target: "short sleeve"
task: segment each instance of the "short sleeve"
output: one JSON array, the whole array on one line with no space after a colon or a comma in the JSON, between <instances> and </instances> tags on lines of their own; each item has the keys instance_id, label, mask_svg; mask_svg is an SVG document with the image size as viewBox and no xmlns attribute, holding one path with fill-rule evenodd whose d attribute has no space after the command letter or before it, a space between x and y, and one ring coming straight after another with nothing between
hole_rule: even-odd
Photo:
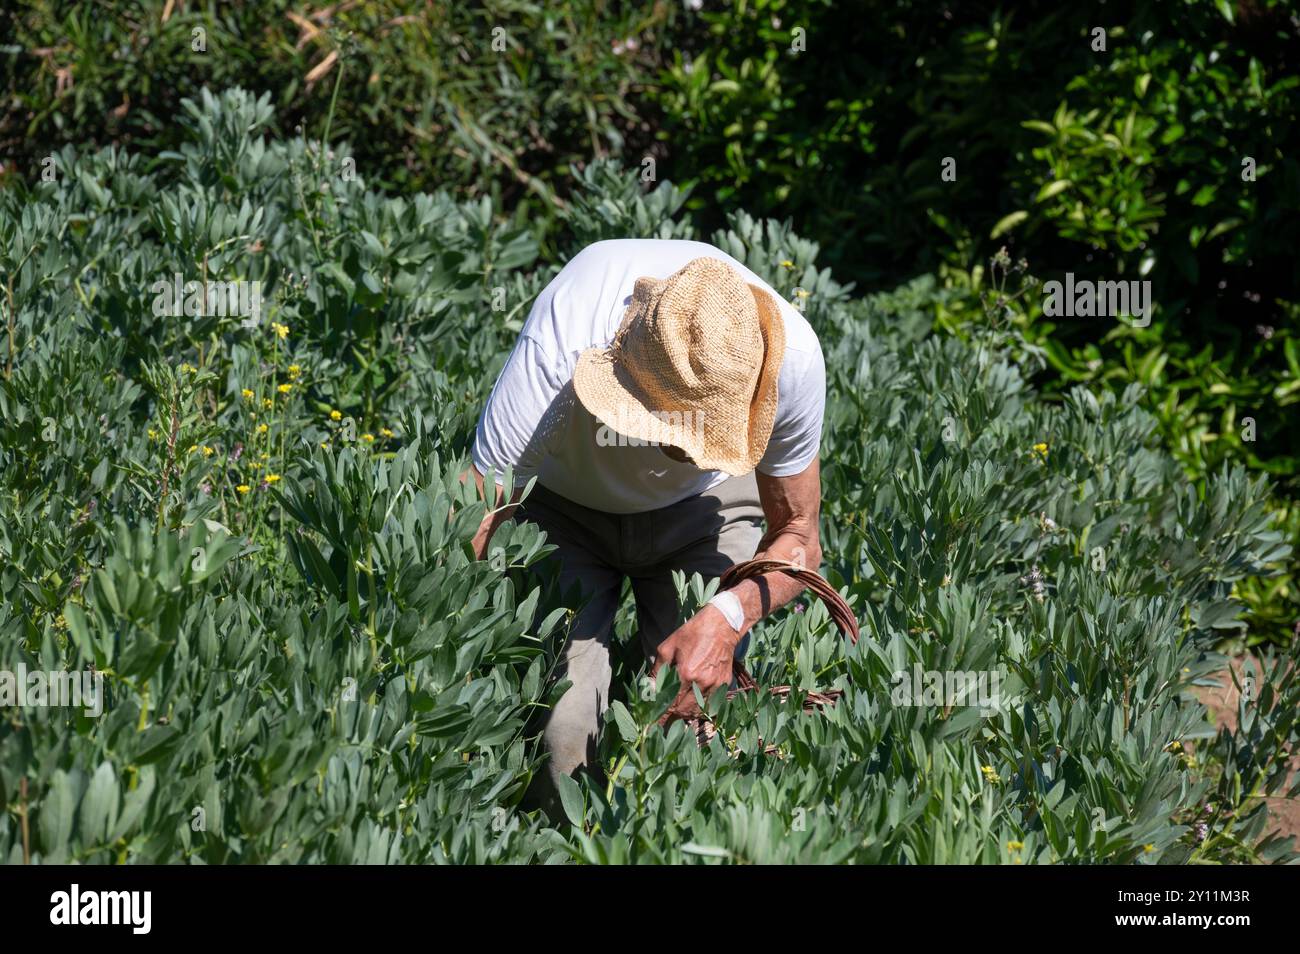
<instances>
[{"instance_id":1,"label":"short sleeve","mask_svg":"<svg viewBox=\"0 0 1300 954\"><path fill-rule=\"evenodd\" d=\"M481 474L495 470L497 483L502 483L504 469L509 465L513 470L515 486L521 486L538 472L549 441L560 417L565 417L566 385L557 363L537 340L524 333L518 340L499 376L487 401L477 427L471 458Z\"/></svg>"},{"instance_id":2,"label":"short sleeve","mask_svg":"<svg viewBox=\"0 0 1300 954\"><path fill-rule=\"evenodd\" d=\"M787 351L778 383L779 388L777 417L767 449L757 468L763 474L776 477L793 476L803 472L819 454L825 406L825 369L823 356L819 344L813 351Z\"/></svg>"}]
</instances>

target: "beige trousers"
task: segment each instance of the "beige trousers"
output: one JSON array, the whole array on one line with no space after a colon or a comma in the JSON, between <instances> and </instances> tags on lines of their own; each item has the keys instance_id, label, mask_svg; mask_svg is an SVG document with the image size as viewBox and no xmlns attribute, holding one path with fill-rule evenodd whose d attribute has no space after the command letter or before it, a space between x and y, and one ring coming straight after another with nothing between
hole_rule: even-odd
<instances>
[{"instance_id":1,"label":"beige trousers","mask_svg":"<svg viewBox=\"0 0 1300 954\"><path fill-rule=\"evenodd\" d=\"M596 743L609 702L611 674L611 633L625 578L629 579L636 606L640 647L647 661L652 660L658 644L678 626L678 609L672 571L698 572L707 580L721 575L729 566L752 558L763 535L761 507L754 473L729 479L713 489L664 508L637 514L612 514L587 508L536 485L515 518L535 522L558 549L538 565L539 576L557 575L563 604L578 610L555 670L556 679L570 679L572 684L548 715L541 737L549 759L530 791L528 802L558 819L559 811L556 781L561 774L572 775L596 761ZM748 646L748 635L736 649L742 658ZM550 607L541 605L536 618L542 618Z\"/></svg>"}]
</instances>

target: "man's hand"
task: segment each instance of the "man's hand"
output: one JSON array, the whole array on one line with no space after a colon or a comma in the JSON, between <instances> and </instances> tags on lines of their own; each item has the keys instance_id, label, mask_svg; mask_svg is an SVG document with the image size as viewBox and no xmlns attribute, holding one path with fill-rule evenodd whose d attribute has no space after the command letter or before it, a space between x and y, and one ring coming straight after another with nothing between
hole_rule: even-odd
<instances>
[{"instance_id":1,"label":"man's hand","mask_svg":"<svg viewBox=\"0 0 1300 954\"><path fill-rule=\"evenodd\" d=\"M665 639L657 649L652 677L665 665L674 666L683 688L678 703L691 696L691 683L698 685L703 696L730 683L733 672L734 650L745 632L769 613L791 601L803 591L803 585L778 571L757 578L744 580L730 590L740 601L745 620L740 633L733 629L721 611L709 604ZM754 557L784 560L816 570L822 561L817 524L820 504L820 461L814 460L801 474L777 478L758 473L756 480L768 530Z\"/></svg>"},{"instance_id":2,"label":"man's hand","mask_svg":"<svg viewBox=\"0 0 1300 954\"><path fill-rule=\"evenodd\" d=\"M514 514L522 492L518 488L513 492L509 504L504 506L505 496L503 489L497 485L494 495L494 503L489 506L472 541L472 548L476 560L483 560L487 558L490 541L497 528ZM475 483L481 499L487 500L487 494L484 489L484 476L478 471L476 466L472 465L460 475L459 479L463 483L472 477Z\"/></svg>"},{"instance_id":3,"label":"man's hand","mask_svg":"<svg viewBox=\"0 0 1300 954\"><path fill-rule=\"evenodd\" d=\"M713 690L729 685L733 672L734 651L742 635L733 630L721 611L712 605L705 605L699 612L662 641L656 652L656 658L651 674L655 677L663 666L668 665L676 669L684 693L689 693L692 682L697 685L706 698Z\"/></svg>"}]
</instances>

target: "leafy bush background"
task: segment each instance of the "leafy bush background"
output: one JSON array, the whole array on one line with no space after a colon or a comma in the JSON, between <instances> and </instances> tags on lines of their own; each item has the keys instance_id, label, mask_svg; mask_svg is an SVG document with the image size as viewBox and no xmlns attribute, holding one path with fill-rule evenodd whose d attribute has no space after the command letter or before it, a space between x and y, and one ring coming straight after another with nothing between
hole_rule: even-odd
<instances>
[{"instance_id":1,"label":"leafy bush background","mask_svg":"<svg viewBox=\"0 0 1300 954\"><path fill-rule=\"evenodd\" d=\"M576 247L609 235L698 235L678 214L689 197L666 183L649 193L610 164L589 167L564 223L573 245L541 258L535 234L490 203L438 194L389 198L335 172L347 144L263 138L272 104L236 90L183 106L184 139L155 172L132 152L61 150L58 179L0 190L14 328L0 399L0 663L52 670L94 665L109 685L106 715L95 720L60 709L6 709L0 727L0 853L8 861L691 861L1160 861L1291 858L1289 843L1266 837L1262 795L1285 792L1300 700L1292 659L1279 659L1233 734L1213 731L1188 688L1223 663L1211 646L1237 625L1233 586L1288 557L1260 481L1231 466L1193 487L1161 443L1139 388L1046 401L1020 369L1037 350L1012 321L944 335L931 326L964 295L923 277L887 293L855 298L787 224L737 213L712 239L804 304L825 345L831 375L825 451L824 567L864 620L862 643L847 651L820 607L782 614L758 629L752 665L762 682L843 686L847 697L823 719L763 697L735 701L716 713L723 732L703 750L680 726L663 736L652 723L676 689L671 678L616 705L602 745L608 780L571 785L555 824L516 808L537 761L527 723L555 690L546 677L566 619L558 612L527 634L538 594L523 574L546 544L526 526L503 529L501 567L471 560L467 544L484 508L457 479L480 404L532 299ZM1009 704L996 714L894 704L891 674L919 663L926 669L1006 669ZM187 278L264 280L272 300L264 321L153 315L151 284L178 271ZM680 581L683 615L708 596L704 580Z\"/></svg>"},{"instance_id":2,"label":"leafy bush background","mask_svg":"<svg viewBox=\"0 0 1300 954\"><path fill-rule=\"evenodd\" d=\"M1044 346L1049 365L1033 382L1058 398L1083 381L1116 391L1140 382L1165 440L1199 486L1226 460L1272 475L1285 496L1275 505L1293 543L1300 542L1295 411L1300 398L1299 290L1292 252L1300 240L1300 22L1285 0L1178 0L1163 4L1084 2L832 4L826 0L752 0L723 4L565 2L293 4L282 0L217 8L158 0L58 3L26 0L1 12L0 78L9 105L0 115L0 153L13 157L5 170L30 179L44 157L64 145L130 144L149 170L165 176L184 129L172 120L184 98L237 83L272 93L269 129L347 138L360 175L369 185L489 197L531 231L549 261L573 240L569 202L582 202L581 170L593 159L613 155L634 166L654 158L657 178L697 187L687 212L702 235L718 230L738 211L785 219L824 248L822 263L863 290L886 290L926 273L957 290L988 287L983 262L1005 242L1043 277L1149 278L1159 309L1149 329L1044 319L1035 302L1024 312L1025 334ZM1244 584L1251 642L1289 643L1300 616L1300 587L1291 572L1265 585ZM964 295L940 321L949 330L983 316ZM957 159L957 181L940 181L940 162ZM1244 156L1257 162L1256 182L1241 181ZM1092 49L1097 27L1107 30L1106 52ZM794 29L804 30L805 52L791 52ZM1255 420L1255 440L1242 440L1246 417ZM204 30L205 51L193 50L194 29Z\"/></svg>"},{"instance_id":3,"label":"leafy bush background","mask_svg":"<svg viewBox=\"0 0 1300 954\"><path fill-rule=\"evenodd\" d=\"M755 0L701 13L708 34L692 33L672 52L660 98L674 175L698 188L697 210L709 225L722 216L715 195L759 214L791 215L802 232L820 240L836 273L877 287L935 269L953 288L988 287L984 261L1004 242L1043 278L1149 279L1158 309L1148 329L1044 317L1036 303L1025 314L1026 333L1045 346L1049 373L1038 378L1044 389L1063 394L1076 382L1091 381L1121 392L1129 383L1142 383L1165 440L1198 482L1229 459L1278 476L1289 501L1280 507L1292 541L1299 540L1296 404L1300 401L1300 283L1290 255L1300 239L1300 76L1300 25L1292 4L1280 2L1075 3L843 5L815 0ZM1300 593L1293 578L1249 595L1255 637L1287 643L1300 616ZM806 30L807 52L790 53L794 27ZM945 156L956 161L956 181L938 178ZM1242 181L1245 156L1258 166L1255 181ZM1106 52L1093 50L1096 28L1106 30ZM1255 440L1242 440L1245 417L1256 422Z\"/></svg>"}]
</instances>

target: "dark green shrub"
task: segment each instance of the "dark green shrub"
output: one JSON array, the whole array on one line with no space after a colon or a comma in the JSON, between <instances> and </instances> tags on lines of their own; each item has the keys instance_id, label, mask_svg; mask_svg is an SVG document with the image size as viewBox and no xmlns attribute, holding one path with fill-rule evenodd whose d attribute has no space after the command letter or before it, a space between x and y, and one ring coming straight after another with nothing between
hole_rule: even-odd
<instances>
[{"instance_id":1,"label":"dark green shrub","mask_svg":"<svg viewBox=\"0 0 1300 954\"><path fill-rule=\"evenodd\" d=\"M701 14L709 29L678 51L659 92L673 179L695 187L693 209L708 223L720 222L728 205L792 218L800 232L820 241L836 274L880 285L937 268L956 288L984 288L983 261L1002 244L1029 258L1041 278L1149 279L1158 308L1149 328L1043 318L1030 301L1035 326L1025 332L1045 349L1050 371L1037 382L1062 395L1076 381L1103 382L1120 394L1129 383L1142 383L1166 441L1198 482L1229 460L1275 475L1292 501L1300 446L1292 419L1300 394L1300 291L1291 251L1300 241L1300 165L1296 158L1300 111L1300 37L1286 3L1266 2L1147 5L1105 3L848 6L813 0L756 0ZM1300 590L1293 576L1249 595L1255 638L1285 643L1300 617ZM1288 503L1288 538L1300 542L1300 518ZM956 177L941 178L946 158Z\"/></svg>"},{"instance_id":2,"label":"dark green shrub","mask_svg":"<svg viewBox=\"0 0 1300 954\"><path fill-rule=\"evenodd\" d=\"M0 118L0 148L27 176L50 151L70 142L82 148L126 141L148 157L176 147L180 141L174 119L184 99L235 84L273 92L271 130L287 136L299 125L319 136L332 121L332 134L353 142L357 175L373 183L429 190L456 185L470 194L489 193L513 205L523 200L548 217L556 187L567 193L568 166L608 153L641 152L651 139L637 101L658 67L656 46L681 13L674 4L616 6L585 0L556 7L512 0L467 3L385 2L318 6L278 0L235 4L175 4L161 0L97 0L70 4L28 0L0 14L7 46L0 48L0 76L8 102Z\"/></svg>"}]
</instances>

